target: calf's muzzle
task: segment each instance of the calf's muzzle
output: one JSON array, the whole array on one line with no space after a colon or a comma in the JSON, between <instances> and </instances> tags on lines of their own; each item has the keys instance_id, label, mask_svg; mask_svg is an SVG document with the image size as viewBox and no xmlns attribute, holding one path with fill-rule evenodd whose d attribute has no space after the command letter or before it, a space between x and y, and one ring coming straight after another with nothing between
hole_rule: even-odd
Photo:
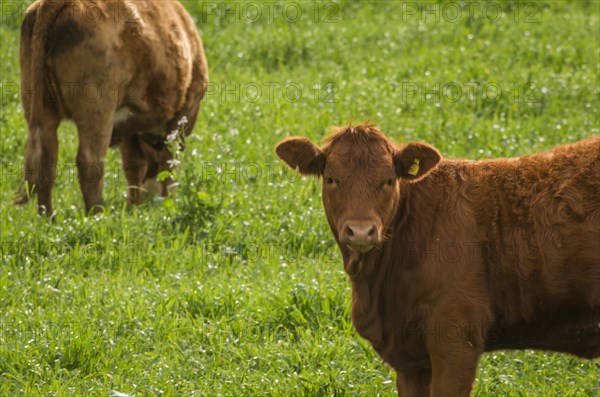
<instances>
[{"instance_id":1,"label":"calf's muzzle","mask_svg":"<svg viewBox=\"0 0 600 397\"><path fill-rule=\"evenodd\" d=\"M344 223L340 234L340 242L348 246L352 250L356 252L363 253L370 250L379 242L380 236L379 229L375 223L370 221L350 221Z\"/></svg>"}]
</instances>

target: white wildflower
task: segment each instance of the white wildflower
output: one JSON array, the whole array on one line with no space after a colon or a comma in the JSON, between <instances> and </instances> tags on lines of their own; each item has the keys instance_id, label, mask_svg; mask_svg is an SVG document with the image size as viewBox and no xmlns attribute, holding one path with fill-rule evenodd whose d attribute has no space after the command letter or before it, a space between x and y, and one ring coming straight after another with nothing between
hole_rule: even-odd
<instances>
[{"instance_id":1,"label":"white wildflower","mask_svg":"<svg viewBox=\"0 0 600 397\"><path fill-rule=\"evenodd\" d=\"M178 122L177 124L178 126L179 127L187 125L188 121L187 117L185 116L183 116Z\"/></svg>"},{"instance_id":2,"label":"white wildflower","mask_svg":"<svg viewBox=\"0 0 600 397\"><path fill-rule=\"evenodd\" d=\"M169 141L173 141L177 139L178 134L178 130L174 130L169 134L168 134L166 138L168 142Z\"/></svg>"},{"instance_id":3,"label":"white wildflower","mask_svg":"<svg viewBox=\"0 0 600 397\"><path fill-rule=\"evenodd\" d=\"M172 167L176 167L181 164L180 160L176 159L172 159L167 161L167 164Z\"/></svg>"}]
</instances>

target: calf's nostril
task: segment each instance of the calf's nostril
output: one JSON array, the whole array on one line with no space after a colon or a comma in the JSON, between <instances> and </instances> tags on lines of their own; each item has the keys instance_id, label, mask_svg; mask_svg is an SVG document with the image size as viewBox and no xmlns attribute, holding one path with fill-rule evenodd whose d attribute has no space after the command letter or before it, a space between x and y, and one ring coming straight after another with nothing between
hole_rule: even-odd
<instances>
[{"instance_id":1,"label":"calf's nostril","mask_svg":"<svg viewBox=\"0 0 600 397\"><path fill-rule=\"evenodd\" d=\"M378 234L378 230L375 225L369 226L364 226L359 224L357 225L346 225L343 230L343 236L347 239L352 241L361 242L365 243L376 239Z\"/></svg>"}]
</instances>

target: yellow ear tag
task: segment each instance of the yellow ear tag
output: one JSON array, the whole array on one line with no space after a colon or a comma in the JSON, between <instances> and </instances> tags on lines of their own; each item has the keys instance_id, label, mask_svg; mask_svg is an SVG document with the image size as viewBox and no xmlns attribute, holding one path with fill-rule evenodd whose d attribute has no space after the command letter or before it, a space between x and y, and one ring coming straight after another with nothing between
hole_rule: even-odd
<instances>
[{"instance_id":1,"label":"yellow ear tag","mask_svg":"<svg viewBox=\"0 0 600 397\"><path fill-rule=\"evenodd\" d=\"M415 176L417 175L419 171L419 167L420 161L417 157L416 159L415 157L414 162L410 167L407 174Z\"/></svg>"}]
</instances>

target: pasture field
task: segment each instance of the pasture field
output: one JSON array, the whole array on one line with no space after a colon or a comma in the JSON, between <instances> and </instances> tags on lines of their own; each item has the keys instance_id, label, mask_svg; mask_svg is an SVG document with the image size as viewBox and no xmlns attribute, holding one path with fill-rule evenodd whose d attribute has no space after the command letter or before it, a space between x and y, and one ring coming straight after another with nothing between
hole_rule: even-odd
<instances>
[{"instance_id":1,"label":"pasture field","mask_svg":"<svg viewBox=\"0 0 600 397\"><path fill-rule=\"evenodd\" d=\"M175 172L179 187L175 198L151 200L135 209L126 206L126 185L117 151L111 151L106 161L105 213L85 218L75 169L76 131L67 121L60 128L59 172L53 196L57 213L53 223L36 215L34 202L19 208L10 204L20 180L27 131L19 101L18 40L25 2L1 0L0 63L1 260L0 267L0 396L395 396L394 374L354 331L350 319L350 286L320 204L320 182L297 176L278 162L273 149L277 142L290 135L306 135L320 143L331 125L371 120L397 143L420 139L435 145L447 157L476 159L527 154L600 133L599 107L600 5L594 1L425 3L419 2L216 2L184 1L203 38L209 64L211 85L192 137L179 157L183 165ZM474 396L600 396L600 361L582 361L568 355L528 351L486 353L480 362Z\"/></svg>"}]
</instances>

